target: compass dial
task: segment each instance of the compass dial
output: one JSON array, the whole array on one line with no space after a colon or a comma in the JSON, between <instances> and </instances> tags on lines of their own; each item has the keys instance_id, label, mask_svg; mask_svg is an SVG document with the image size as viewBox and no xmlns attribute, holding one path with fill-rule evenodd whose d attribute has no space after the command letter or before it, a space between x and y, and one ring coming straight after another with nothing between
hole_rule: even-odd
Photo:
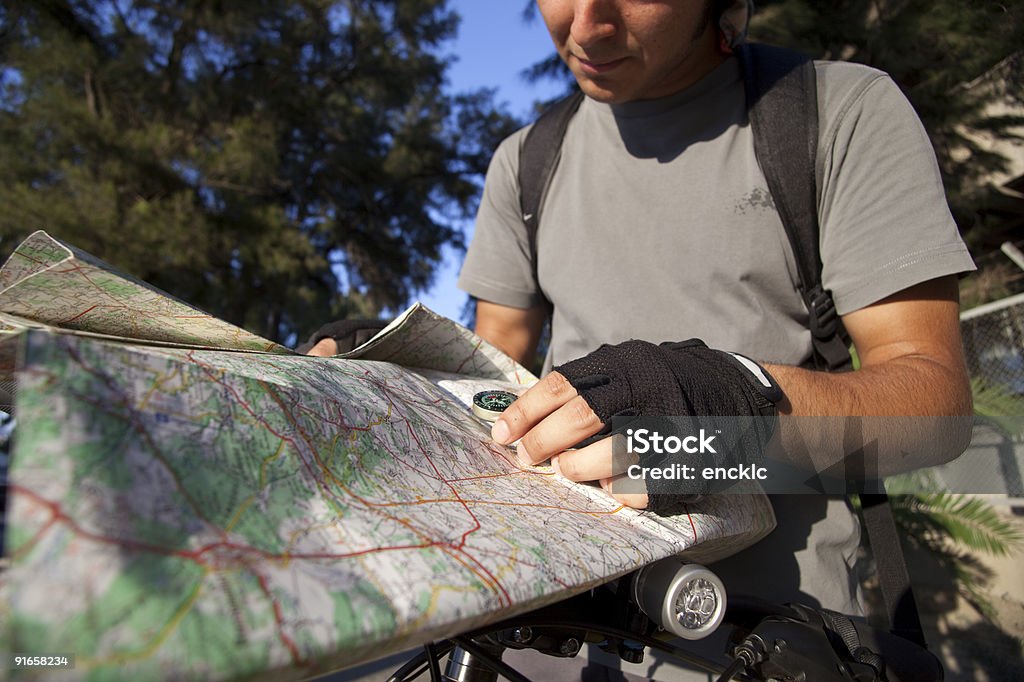
<instances>
[{"instance_id":1,"label":"compass dial","mask_svg":"<svg viewBox=\"0 0 1024 682\"><path fill-rule=\"evenodd\" d=\"M507 391L497 390L483 391L474 395L473 402L473 412L482 419L489 421L493 421L519 397Z\"/></svg>"}]
</instances>

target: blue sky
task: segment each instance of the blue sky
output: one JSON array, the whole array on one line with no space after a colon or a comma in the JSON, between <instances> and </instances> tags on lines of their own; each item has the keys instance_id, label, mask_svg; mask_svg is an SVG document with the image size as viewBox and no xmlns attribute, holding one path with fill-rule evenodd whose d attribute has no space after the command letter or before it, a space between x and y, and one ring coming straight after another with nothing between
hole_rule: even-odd
<instances>
[{"instance_id":1,"label":"blue sky","mask_svg":"<svg viewBox=\"0 0 1024 682\"><path fill-rule=\"evenodd\" d=\"M552 97L560 91L560 86L552 83L528 84L519 76L522 70L554 51L547 32L539 17L528 24L522 20L523 0L452 0L451 5L462 17L457 37L448 50L458 59L449 70L450 87L452 92L487 87L498 88L497 99L506 103L510 112L522 118L526 118L534 101ZM463 255L447 249L444 266L437 273L435 284L430 291L420 295L419 300L438 313L457 320L467 297L454 286ZM472 231L472 224L465 226L468 241Z\"/></svg>"}]
</instances>

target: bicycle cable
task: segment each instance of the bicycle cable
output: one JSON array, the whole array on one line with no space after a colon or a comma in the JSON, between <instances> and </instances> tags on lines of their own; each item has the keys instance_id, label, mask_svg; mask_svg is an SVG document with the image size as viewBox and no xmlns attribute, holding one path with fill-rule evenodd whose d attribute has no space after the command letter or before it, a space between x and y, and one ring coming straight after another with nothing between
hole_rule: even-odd
<instances>
[{"instance_id":1,"label":"bicycle cable","mask_svg":"<svg viewBox=\"0 0 1024 682\"><path fill-rule=\"evenodd\" d=\"M733 662L722 674L715 682L729 682L735 678L736 674L743 671L746 666L744 661L737 657Z\"/></svg>"},{"instance_id":2,"label":"bicycle cable","mask_svg":"<svg viewBox=\"0 0 1024 682\"><path fill-rule=\"evenodd\" d=\"M427 658L427 662L429 669L431 682L442 682L441 672L438 661L439 656L433 642L429 642L423 646Z\"/></svg>"}]
</instances>

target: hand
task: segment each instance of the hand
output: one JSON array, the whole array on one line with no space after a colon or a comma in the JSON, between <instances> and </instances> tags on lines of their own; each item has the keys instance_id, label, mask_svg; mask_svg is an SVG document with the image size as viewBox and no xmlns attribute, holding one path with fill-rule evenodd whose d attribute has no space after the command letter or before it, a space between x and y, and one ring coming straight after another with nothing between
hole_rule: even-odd
<instances>
[{"instance_id":1,"label":"hand","mask_svg":"<svg viewBox=\"0 0 1024 682\"><path fill-rule=\"evenodd\" d=\"M340 320L325 324L312 334L307 342L297 347L296 351L313 356L326 357L348 352L369 340L387 325L389 321L381 320L357 319Z\"/></svg>"},{"instance_id":2,"label":"hand","mask_svg":"<svg viewBox=\"0 0 1024 682\"><path fill-rule=\"evenodd\" d=\"M513 403L492 428L492 438L503 444L519 439L520 460L533 465L551 457L553 466L571 480L598 480L606 490L623 475L630 462L612 456L613 439L605 438L568 453L566 449L598 434L611 433L611 418L651 416L776 416L775 404L784 396L776 383L764 369L745 357L710 349L697 339L659 346L641 341L630 341L613 346L605 345L588 355L559 367ZM654 497L636 494L612 495L628 506L662 508L677 501L679 484L671 481L648 481L647 489ZM753 428L749 437L744 433L743 448L760 450L772 433Z\"/></svg>"},{"instance_id":3,"label":"hand","mask_svg":"<svg viewBox=\"0 0 1024 682\"><path fill-rule=\"evenodd\" d=\"M336 341L332 338L328 337L320 340L314 345L306 351L306 355L321 357L329 357L338 354L338 346Z\"/></svg>"},{"instance_id":4,"label":"hand","mask_svg":"<svg viewBox=\"0 0 1024 682\"><path fill-rule=\"evenodd\" d=\"M492 436L498 443L507 444L521 438L517 448L520 462L525 465L536 465L550 458L553 469L573 481L598 481L603 489L621 503L642 510L648 506L647 493L621 493L612 490L612 483L624 477L626 462L614 462L612 449L613 438L603 438L574 450L568 449L600 433L605 427L586 401L564 375L557 371L553 371L517 399L492 426Z\"/></svg>"}]
</instances>

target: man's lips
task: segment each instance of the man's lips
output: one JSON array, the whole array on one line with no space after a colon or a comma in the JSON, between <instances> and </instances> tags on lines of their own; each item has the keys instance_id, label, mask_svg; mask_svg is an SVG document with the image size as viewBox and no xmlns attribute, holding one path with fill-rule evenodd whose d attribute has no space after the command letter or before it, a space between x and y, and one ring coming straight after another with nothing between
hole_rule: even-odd
<instances>
[{"instance_id":1,"label":"man's lips","mask_svg":"<svg viewBox=\"0 0 1024 682\"><path fill-rule=\"evenodd\" d=\"M613 70L626 61L626 57L609 60L590 60L574 55L584 73L595 75L603 74Z\"/></svg>"}]
</instances>

